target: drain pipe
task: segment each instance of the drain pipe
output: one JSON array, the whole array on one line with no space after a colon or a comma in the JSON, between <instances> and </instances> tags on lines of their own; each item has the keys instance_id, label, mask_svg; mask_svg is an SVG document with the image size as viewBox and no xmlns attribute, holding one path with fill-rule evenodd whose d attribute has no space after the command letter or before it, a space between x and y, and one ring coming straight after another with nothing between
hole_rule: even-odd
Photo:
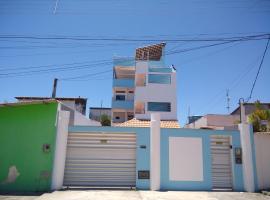
<instances>
[{"instance_id":1,"label":"drain pipe","mask_svg":"<svg viewBox=\"0 0 270 200\"><path fill-rule=\"evenodd\" d=\"M151 116L150 138L150 188L153 192L154 191L160 190L160 114L158 113L152 113Z\"/></svg>"}]
</instances>

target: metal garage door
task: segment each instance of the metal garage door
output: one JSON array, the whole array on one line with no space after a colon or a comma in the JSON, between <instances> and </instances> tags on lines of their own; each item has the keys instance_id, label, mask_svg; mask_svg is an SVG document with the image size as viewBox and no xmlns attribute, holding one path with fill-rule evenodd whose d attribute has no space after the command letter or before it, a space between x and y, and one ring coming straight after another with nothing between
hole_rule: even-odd
<instances>
[{"instance_id":1,"label":"metal garage door","mask_svg":"<svg viewBox=\"0 0 270 200\"><path fill-rule=\"evenodd\" d=\"M136 135L128 133L69 133L68 138L66 161L65 167L64 182L65 186L125 186L131 187L136 185Z\"/></svg>"},{"instance_id":2,"label":"metal garage door","mask_svg":"<svg viewBox=\"0 0 270 200\"><path fill-rule=\"evenodd\" d=\"M228 136L220 136L214 135L212 136L211 137L211 144L212 164L212 179L213 189L232 189L232 181L231 160L231 152L230 137Z\"/></svg>"}]
</instances>

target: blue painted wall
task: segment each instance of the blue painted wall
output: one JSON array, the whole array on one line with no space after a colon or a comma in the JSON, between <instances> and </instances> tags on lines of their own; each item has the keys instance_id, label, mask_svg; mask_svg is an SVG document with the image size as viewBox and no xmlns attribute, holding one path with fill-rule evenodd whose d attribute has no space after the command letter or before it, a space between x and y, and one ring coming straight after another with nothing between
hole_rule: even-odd
<instances>
[{"instance_id":1,"label":"blue painted wall","mask_svg":"<svg viewBox=\"0 0 270 200\"><path fill-rule=\"evenodd\" d=\"M232 148L241 147L239 131L225 131L193 129L161 129L161 190L211 190L212 188L211 162L210 139L210 135L227 135L232 136ZM203 173L204 181L170 181L169 178L169 136L178 137L198 137L202 138L203 154ZM117 127L105 127L75 126L69 127L69 131L76 132L87 132L91 131L104 132L117 132L136 133L137 137L137 141L136 160L137 158L136 167L136 171L141 170L150 170L150 128L139 128ZM234 191L243 191L243 181L242 164L233 164L232 166L234 175L233 180ZM144 180L137 177L136 180L136 187L139 189L150 189L150 180ZM140 148L140 145L145 145L147 149ZM233 153L233 162L235 159ZM151 171L150 174L151 177Z\"/></svg>"},{"instance_id":2,"label":"blue painted wall","mask_svg":"<svg viewBox=\"0 0 270 200\"><path fill-rule=\"evenodd\" d=\"M139 189L146 190L150 188L150 180L144 179L138 179L138 170L150 170L150 128L142 128L110 127L104 127L84 126L72 126L70 127L69 128L69 132L95 132L93 131L100 132L115 132L132 133L136 133L137 144L136 155L136 187ZM144 144L147 147L144 149L139 147Z\"/></svg>"},{"instance_id":3,"label":"blue painted wall","mask_svg":"<svg viewBox=\"0 0 270 200\"><path fill-rule=\"evenodd\" d=\"M161 129L161 189L164 190L212 190L212 176L211 161L210 138L211 135L227 135L232 136L232 146L233 148L237 147L241 147L240 140L240 136L238 131L225 131L193 129ZM202 138L203 156L203 181L169 181L169 136L178 137L198 137ZM234 173L233 182L233 186L235 191L243 191L243 181L242 164L233 164L232 166ZM233 162L235 159L233 154L233 156Z\"/></svg>"}]
</instances>

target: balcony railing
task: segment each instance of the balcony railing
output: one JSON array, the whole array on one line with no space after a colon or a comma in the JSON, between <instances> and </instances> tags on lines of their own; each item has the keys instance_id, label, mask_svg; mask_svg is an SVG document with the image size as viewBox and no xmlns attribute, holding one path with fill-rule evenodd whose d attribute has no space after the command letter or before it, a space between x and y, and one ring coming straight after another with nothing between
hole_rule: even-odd
<instances>
[{"instance_id":1,"label":"balcony railing","mask_svg":"<svg viewBox=\"0 0 270 200\"><path fill-rule=\"evenodd\" d=\"M134 88L135 84L135 80L133 79L113 79L113 87L121 87L130 88Z\"/></svg>"},{"instance_id":2,"label":"balcony railing","mask_svg":"<svg viewBox=\"0 0 270 200\"><path fill-rule=\"evenodd\" d=\"M112 103L112 109L118 109L133 110L134 108L134 101L125 101L113 100Z\"/></svg>"},{"instance_id":3,"label":"balcony railing","mask_svg":"<svg viewBox=\"0 0 270 200\"><path fill-rule=\"evenodd\" d=\"M115 57L114 56L113 61L114 66L129 67L134 67L135 65L135 60L134 58L126 57Z\"/></svg>"}]
</instances>

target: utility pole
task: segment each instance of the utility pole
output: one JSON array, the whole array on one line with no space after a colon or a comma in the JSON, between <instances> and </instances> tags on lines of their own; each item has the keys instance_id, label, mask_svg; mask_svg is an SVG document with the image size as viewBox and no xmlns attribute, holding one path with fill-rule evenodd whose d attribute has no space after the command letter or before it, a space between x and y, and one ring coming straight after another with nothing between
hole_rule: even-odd
<instances>
[{"instance_id":1,"label":"utility pole","mask_svg":"<svg viewBox=\"0 0 270 200\"><path fill-rule=\"evenodd\" d=\"M53 85L52 98L56 98L56 94L57 86L58 79L56 78L55 77Z\"/></svg>"},{"instance_id":2,"label":"utility pole","mask_svg":"<svg viewBox=\"0 0 270 200\"><path fill-rule=\"evenodd\" d=\"M227 103L227 107L226 107L228 111L228 114L230 114L230 100L229 93L229 89L226 90Z\"/></svg>"}]
</instances>

